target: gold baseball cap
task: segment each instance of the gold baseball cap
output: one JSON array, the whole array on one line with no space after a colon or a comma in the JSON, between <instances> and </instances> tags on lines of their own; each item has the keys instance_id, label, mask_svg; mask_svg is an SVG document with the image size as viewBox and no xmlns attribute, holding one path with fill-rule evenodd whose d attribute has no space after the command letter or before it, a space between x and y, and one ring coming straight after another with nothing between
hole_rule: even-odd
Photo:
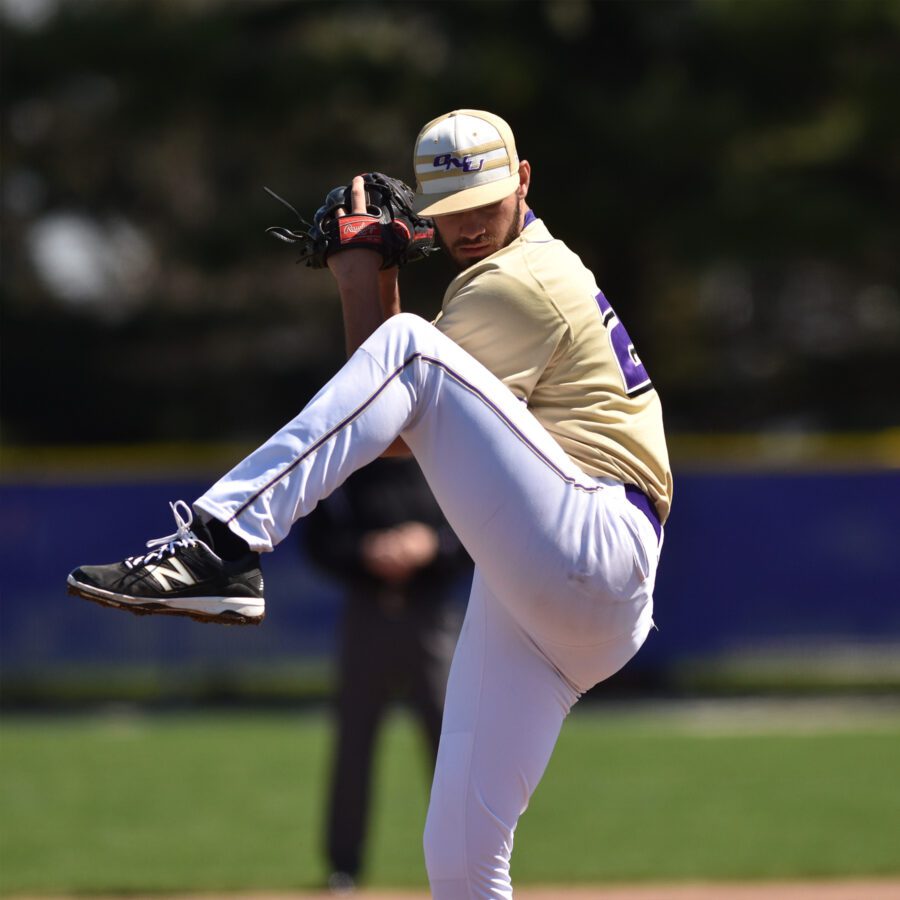
<instances>
[{"instance_id":1,"label":"gold baseball cap","mask_svg":"<svg viewBox=\"0 0 900 900\"><path fill-rule=\"evenodd\" d=\"M519 185L519 163L512 131L503 119L484 110L460 109L436 118L424 126L417 139L414 154L414 165L417 182L414 209L423 216L436 216L465 211L496 202L513 193Z\"/></svg>"}]
</instances>

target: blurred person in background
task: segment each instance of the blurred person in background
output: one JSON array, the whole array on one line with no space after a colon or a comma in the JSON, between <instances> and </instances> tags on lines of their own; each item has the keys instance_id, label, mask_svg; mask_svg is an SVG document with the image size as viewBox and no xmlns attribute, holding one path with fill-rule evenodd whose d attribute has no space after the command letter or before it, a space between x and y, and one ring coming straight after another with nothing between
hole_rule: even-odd
<instances>
[{"instance_id":1,"label":"blurred person in background","mask_svg":"<svg viewBox=\"0 0 900 900\"><path fill-rule=\"evenodd\" d=\"M417 464L411 459L380 459L355 473L307 518L300 539L313 563L345 586L345 602L339 627L338 674L336 701L337 731L327 815L326 850L331 872L327 885L334 893L348 893L355 887L363 866L368 817L374 745L390 703L398 698L411 708L424 732L432 768L437 754L448 671L462 619L463 605L455 601L462 579L471 575L471 562L443 516Z\"/></svg>"}]
</instances>

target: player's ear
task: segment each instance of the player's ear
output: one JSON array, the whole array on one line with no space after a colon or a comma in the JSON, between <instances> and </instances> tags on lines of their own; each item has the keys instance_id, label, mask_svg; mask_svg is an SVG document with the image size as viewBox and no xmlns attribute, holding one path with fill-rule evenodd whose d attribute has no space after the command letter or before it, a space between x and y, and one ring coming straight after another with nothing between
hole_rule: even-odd
<instances>
[{"instance_id":1,"label":"player's ear","mask_svg":"<svg viewBox=\"0 0 900 900\"><path fill-rule=\"evenodd\" d=\"M530 163L526 160L522 160L519 165L519 186L516 192L520 200L524 199L527 195L530 184L531 172Z\"/></svg>"}]
</instances>

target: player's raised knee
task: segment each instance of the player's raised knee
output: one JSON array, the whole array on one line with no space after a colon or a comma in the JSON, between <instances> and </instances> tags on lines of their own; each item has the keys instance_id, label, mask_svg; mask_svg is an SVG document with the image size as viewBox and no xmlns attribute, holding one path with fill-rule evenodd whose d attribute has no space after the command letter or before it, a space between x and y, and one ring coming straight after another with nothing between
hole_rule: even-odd
<instances>
[{"instance_id":1,"label":"player's raised knee","mask_svg":"<svg viewBox=\"0 0 900 900\"><path fill-rule=\"evenodd\" d=\"M436 328L424 318L416 314L408 312L401 312L387 319L381 327L402 333L418 335L426 335L430 336L439 333Z\"/></svg>"},{"instance_id":2,"label":"player's raised knee","mask_svg":"<svg viewBox=\"0 0 900 900\"><path fill-rule=\"evenodd\" d=\"M389 358L407 358L411 353L431 350L442 337L436 328L422 317L412 313L403 312L388 318L362 345L367 351L380 358L386 352Z\"/></svg>"}]
</instances>

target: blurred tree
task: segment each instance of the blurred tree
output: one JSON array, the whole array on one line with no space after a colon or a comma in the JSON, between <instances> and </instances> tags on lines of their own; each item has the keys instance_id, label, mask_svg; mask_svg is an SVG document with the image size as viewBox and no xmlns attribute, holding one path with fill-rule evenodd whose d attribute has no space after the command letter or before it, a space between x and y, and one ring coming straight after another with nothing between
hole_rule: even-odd
<instances>
[{"instance_id":1,"label":"blurred tree","mask_svg":"<svg viewBox=\"0 0 900 900\"><path fill-rule=\"evenodd\" d=\"M768 428L874 428L900 424L896 386L900 339L898 259L898 129L892 94L900 73L900 6L891 0L701 0L494 2L127 2L123 0L1 0L3 161L2 418L6 441L100 441L262 437L300 406L342 359L339 310L329 275L295 268L289 252L264 236L265 226L287 222L282 209L261 190L265 183L312 211L329 188L368 168L412 179L410 148L420 124L453 107L492 108L510 121L534 170L532 206L592 266L651 366L673 427L705 431ZM430 317L452 270L434 260L405 272L407 306Z\"/></svg>"}]
</instances>

